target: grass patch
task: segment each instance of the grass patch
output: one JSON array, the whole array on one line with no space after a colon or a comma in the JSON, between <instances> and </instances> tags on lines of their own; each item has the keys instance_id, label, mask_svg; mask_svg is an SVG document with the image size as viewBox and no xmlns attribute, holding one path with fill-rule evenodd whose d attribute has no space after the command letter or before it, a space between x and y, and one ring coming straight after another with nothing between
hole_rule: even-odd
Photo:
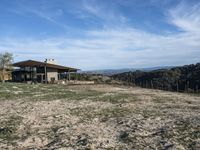
<instances>
[{"instance_id":1,"label":"grass patch","mask_svg":"<svg viewBox=\"0 0 200 150\"><path fill-rule=\"evenodd\" d=\"M189 118L177 120L175 123L175 133L177 133L180 135L176 137L179 143L180 143L186 147L190 149L191 149L198 143L196 143L198 140L200 136L200 119L199 117L197 118Z\"/></svg>"},{"instance_id":2,"label":"grass patch","mask_svg":"<svg viewBox=\"0 0 200 150\"><path fill-rule=\"evenodd\" d=\"M132 101L136 101L137 99L137 97L136 96L132 94L120 93L112 93L108 95L102 95L98 97L94 97L93 101L99 101L113 103L113 104L118 103L126 103Z\"/></svg>"},{"instance_id":3,"label":"grass patch","mask_svg":"<svg viewBox=\"0 0 200 150\"><path fill-rule=\"evenodd\" d=\"M18 139L19 138L17 134L17 130L21 122L22 118L18 116L12 116L7 119L0 122L0 139L6 140L7 141L12 144L14 144L14 141Z\"/></svg>"},{"instance_id":4,"label":"grass patch","mask_svg":"<svg viewBox=\"0 0 200 150\"><path fill-rule=\"evenodd\" d=\"M36 101L45 100L49 101L51 100L64 99L69 100L67 99L74 100L79 100L88 99L94 101L99 101L113 103L124 103L137 100L137 96L133 94L121 93L110 93L102 92L94 90L86 89L75 90L71 90L69 86L64 85L50 84L39 84L33 85L21 83L6 83L2 84L1 82L0 89L0 100L13 100L20 99Z\"/></svg>"},{"instance_id":5,"label":"grass patch","mask_svg":"<svg viewBox=\"0 0 200 150\"><path fill-rule=\"evenodd\" d=\"M23 99L36 101L39 100L48 100L67 99L76 100L89 99L100 95L104 92L99 92L92 90L75 91L71 91L67 86L63 85L59 85L53 84L55 85L47 84L49 85L42 84L32 85L20 83L5 83L0 85L0 100L10 100Z\"/></svg>"},{"instance_id":6,"label":"grass patch","mask_svg":"<svg viewBox=\"0 0 200 150\"><path fill-rule=\"evenodd\" d=\"M95 118L97 118L101 120L99 121L105 122L112 118L115 118L122 117L130 115L132 111L126 108L122 107L117 107L117 106L113 108L105 108L98 111L94 110L94 108L93 107L83 108L79 108L71 109L70 112L73 116L74 115L80 117L81 121L84 122L91 121Z\"/></svg>"},{"instance_id":7,"label":"grass patch","mask_svg":"<svg viewBox=\"0 0 200 150\"><path fill-rule=\"evenodd\" d=\"M165 97L163 96L161 97L157 96L153 98L153 102L158 103L169 103L170 102L171 103L175 101L171 98L169 97Z\"/></svg>"}]
</instances>

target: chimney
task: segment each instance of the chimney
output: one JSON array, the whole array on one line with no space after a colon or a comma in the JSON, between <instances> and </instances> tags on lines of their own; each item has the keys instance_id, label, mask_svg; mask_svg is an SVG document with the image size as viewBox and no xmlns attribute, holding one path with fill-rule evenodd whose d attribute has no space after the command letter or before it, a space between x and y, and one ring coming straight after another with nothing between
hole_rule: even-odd
<instances>
[{"instance_id":1,"label":"chimney","mask_svg":"<svg viewBox=\"0 0 200 150\"><path fill-rule=\"evenodd\" d=\"M51 64L56 64L56 61L53 59L46 59L45 62Z\"/></svg>"}]
</instances>

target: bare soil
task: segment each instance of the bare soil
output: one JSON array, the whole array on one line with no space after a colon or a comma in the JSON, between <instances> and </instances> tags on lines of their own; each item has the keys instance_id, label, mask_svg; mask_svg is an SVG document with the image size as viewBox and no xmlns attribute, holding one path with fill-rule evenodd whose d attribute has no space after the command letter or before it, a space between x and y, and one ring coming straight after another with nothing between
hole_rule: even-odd
<instances>
[{"instance_id":1,"label":"bare soil","mask_svg":"<svg viewBox=\"0 0 200 150\"><path fill-rule=\"evenodd\" d=\"M143 149L147 150L152 149L166 149L183 150L187 149L196 150L200 149L200 96L195 94L177 93L134 87L107 85L76 85L72 86L58 85L33 85L10 83L0 84L0 149L35 150L40 149L45 150L52 149L67 150L86 149L112 150L110 149L122 150Z\"/></svg>"}]
</instances>

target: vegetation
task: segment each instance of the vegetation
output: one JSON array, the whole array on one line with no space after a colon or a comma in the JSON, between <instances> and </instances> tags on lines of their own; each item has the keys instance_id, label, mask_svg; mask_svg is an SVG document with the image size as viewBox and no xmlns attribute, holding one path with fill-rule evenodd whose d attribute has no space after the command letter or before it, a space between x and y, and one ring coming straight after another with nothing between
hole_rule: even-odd
<instances>
[{"instance_id":1,"label":"vegetation","mask_svg":"<svg viewBox=\"0 0 200 150\"><path fill-rule=\"evenodd\" d=\"M141 86L141 87L158 89L171 91L188 92L196 92L196 93L200 92L200 63L195 64L197 65L189 65L181 67L175 67L171 69L164 69L147 72L142 71L128 72L114 75L111 77L117 80L123 81L129 84L134 85Z\"/></svg>"},{"instance_id":2,"label":"vegetation","mask_svg":"<svg viewBox=\"0 0 200 150\"><path fill-rule=\"evenodd\" d=\"M1 86L1 83L0 85L0 100L8 100L25 99L31 101L36 101L47 100L49 101L57 99L72 100L80 100L88 98L86 99L91 99L95 96L98 96L102 94L103 93L92 90L81 91L76 91L70 90L68 86L64 85L50 84L49 85L41 84L32 85L20 83L8 83Z\"/></svg>"},{"instance_id":3,"label":"vegetation","mask_svg":"<svg viewBox=\"0 0 200 150\"><path fill-rule=\"evenodd\" d=\"M4 119L0 121L0 139L4 140L10 143L10 144L14 144L14 145L17 143L13 142L19 138L17 134L17 130L20 124L22 118L18 116L13 116L15 115L11 116L8 118L4 118Z\"/></svg>"},{"instance_id":4,"label":"vegetation","mask_svg":"<svg viewBox=\"0 0 200 150\"><path fill-rule=\"evenodd\" d=\"M0 80L2 80L2 82L5 82L6 78L6 75L8 79L9 78L12 68L13 55L10 53L6 52L4 53L0 53Z\"/></svg>"},{"instance_id":5,"label":"vegetation","mask_svg":"<svg viewBox=\"0 0 200 150\"><path fill-rule=\"evenodd\" d=\"M82 81L93 81L98 84L99 83L106 83L108 84L113 82L110 77L100 74L91 74L83 73L80 73L76 74L71 74L71 78L72 80L76 79Z\"/></svg>"}]
</instances>

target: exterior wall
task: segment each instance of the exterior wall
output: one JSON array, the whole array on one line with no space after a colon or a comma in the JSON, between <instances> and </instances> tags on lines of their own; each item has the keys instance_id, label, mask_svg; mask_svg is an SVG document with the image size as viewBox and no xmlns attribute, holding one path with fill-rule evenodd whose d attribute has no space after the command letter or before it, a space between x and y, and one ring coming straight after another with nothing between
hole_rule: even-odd
<instances>
[{"instance_id":1,"label":"exterior wall","mask_svg":"<svg viewBox=\"0 0 200 150\"><path fill-rule=\"evenodd\" d=\"M12 74L12 80L16 82L30 81L34 79L30 72L24 71L13 71Z\"/></svg>"},{"instance_id":2,"label":"exterior wall","mask_svg":"<svg viewBox=\"0 0 200 150\"><path fill-rule=\"evenodd\" d=\"M58 70L56 69L51 68L47 68L47 81L50 82L54 81L58 81Z\"/></svg>"},{"instance_id":3,"label":"exterior wall","mask_svg":"<svg viewBox=\"0 0 200 150\"><path fill-rule=\"evenodd\" d=\"M4 79L5 81L12 80L12 77L11 72L6 71L4 77ZM0 81L4 80L3 79L3 76L1 70L0 72Z\"/></svg>"},{"instance_id":4,"label":"exterior wall","mask_svg":"<svg viewBox=\"0 0 200 150\"><path fill-rule=\"evenodd\" d=\"M45 74L44 67L36 67L36 70L35 71L31 70L26 70L25 72L24 68L19 68L21 69L17 71L13 71L12 73L13 79L13 81L19 82L30 81L36 81L40 83L45 83ZM53 68L48 68L47 66L47 82L49 83L53 83L57 81L58 81L58 70Z\"/></svg>"}]
</instances>

